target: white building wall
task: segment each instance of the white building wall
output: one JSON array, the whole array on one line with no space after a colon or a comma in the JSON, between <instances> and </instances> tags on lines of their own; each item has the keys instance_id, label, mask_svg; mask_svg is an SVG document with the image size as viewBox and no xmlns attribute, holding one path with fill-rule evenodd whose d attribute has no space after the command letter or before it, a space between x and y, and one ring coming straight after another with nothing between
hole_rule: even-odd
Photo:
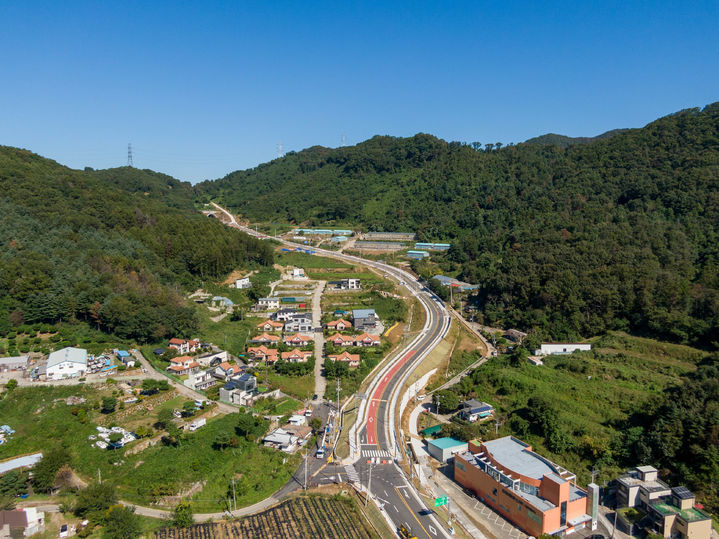
<instances>
[{"instance_id":1,"label":"white building wall","mask_svg":"<svg viewBox=\"0 0 719 539\"><path fill-rule=\"evenodd\" d=\"M591 344L579 343L543 343L539 350L535 351L535 355L569 354L570 354L576 351L591 351Z\"/></svg>"}]
</instances>

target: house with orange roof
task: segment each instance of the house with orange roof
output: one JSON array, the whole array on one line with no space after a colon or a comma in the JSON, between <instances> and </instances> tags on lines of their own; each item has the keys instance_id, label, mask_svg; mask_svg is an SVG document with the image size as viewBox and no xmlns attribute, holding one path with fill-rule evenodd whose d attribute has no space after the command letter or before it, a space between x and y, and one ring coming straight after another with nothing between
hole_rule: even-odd
<instances>
[{"instance_id":1,"label":"house with orange roof","mask_svg":"<svg viewBox=\"0 0 719 539\"><path fill-rule=\"evenodd\" d=\"M351 354L346 351L341 352L343 353L332 355L327 356L332 362L336 362L336 361L348 363L349 368L354 368L360 365L360 354Z\"/></svg>"},{"instance_id":2,"label":"house with orange roof","mask_svg":"<svg viewBox=\"0 0 719 539\"><path fill-rule=\"evenodd\" d=\"M340 319L331 321L326 324L326 328L339 331L343 331L352 327L352 323L351 323L341 317Z\"/></svg>"},{"instance_id":3,"label":"house with orange roof","mask_svg":"<svg viewBox=\"0 0 719 539\"><path fill-rule=\"evenodd\" d=\"M348 336L337 333L328 338L328 342L335 346L355 346L355 338L352 336Z\"/></svg>"},{"instance_id":4,"label":"house with orange roof","mask_svg":"<svg viewBox=\"0 0 719 539\"><path fill-rule=\"evenodd\" d=\"M287 361L291 363L303 363L307 362L312 355L312 351L302 351L296 348L288 352L282 352L280 355L282 360Z\"/></svg>"},{"instance_id":5,"label":"house with orange roof","mask_svg":"<svg viewBox=\"0 0 719 539\"><path fill-rule=\"evenodd\" d=\"M284 324L281 322L268 319L255 326L257 330L266 332L271 331L280 331L284 328Z\"/></svg>"},{"instance_id":6,"label":"house with orange roof","mask_svg":"<svg viewBox=\"0 0 719 539\"><path fill-rule=\"evenodd\" d=\"M184 355L186 356L180 356L170 359L170 365L165 369L177 375L182 375L197 371L200 365L192 357Z\"/></svg>"},{"instance_id":7,"label":"house with orange roof","mask_svg":"<svg viewBox=\"0 0 719 539\"><path fill-rule=\"evenodd\" d=\"M247 350L249 359L257 361L263 361L267 364L271 364L277 361L278 357L278 350L262 345L258 347L249 347Z\"/></svg>"},{"instance_id":8,"label":"house with orange roof","mask_svg":"<svg viewBox=\"0 0 719 539\"><path fill-rule=\"evenodd\" d=\"M223 379L226 381L230 379L234 375L239 371L237 365L227 362L223 362L216 366L214 375L218 378Z\"/></svg>"},{"instance_id":9,"label":"house with orange roof","mask_svg":"<svg viewBox=\"0 0 719 539\"><path fill-rule=\"evenodd\" d=\"M295 333L294 335L286 336L284 337L283 341L286 345L295 346L307 346L313 342L313 337L300 334L301 333Z\"/></svg>"},{"instance_id":10,"label":"house with orange roof","mask_svg":"<svg viewBox=\"0 0 719 539\"><path fill-rule=\"evenodd\" d=\"M355 345L358 346L368 347L369 346L380 346L380 336L370 334L365 332L359 336L355 337Z\"/></svg>"},{"instance_id":11,"label":"house with orange roof","mask_svg":"<svg viewBox=\"0 0 719 539\"><path fill-rule=\"evenodd\" d=\"M265 332L258 336L253 338L248 342L254 343L258 343L268 345L277 345L280 341L280 337L276 335L271 335Z\"/></svg>"}]
</instances>

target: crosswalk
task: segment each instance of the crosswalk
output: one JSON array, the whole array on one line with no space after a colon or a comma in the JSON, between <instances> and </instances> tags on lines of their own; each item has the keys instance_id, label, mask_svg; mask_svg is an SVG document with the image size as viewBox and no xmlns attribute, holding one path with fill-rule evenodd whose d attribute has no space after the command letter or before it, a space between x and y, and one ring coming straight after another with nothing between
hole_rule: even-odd
<instances>
[{"instance_id":1,"label":"crosswalk","mask_svg":"<svg viewBox=\"0 0 719 539\"><path fill-rule=\"evenodd\" d=\"M390 457L390 455L388 451L382 450L362 450L361 454L363 458L364 457L386 458Z\"/></svg>"},{"instance_id":2,"label":"crosswalk","mask_svg":"<svg viewBox=\"0 0 719 539\"><path fill-rule=\"evenodd\" d=\"M360 481L359 475L352 464L344 466L345 472L349 481L353 483L359 483Z\"/></svg>"}]
</instances>

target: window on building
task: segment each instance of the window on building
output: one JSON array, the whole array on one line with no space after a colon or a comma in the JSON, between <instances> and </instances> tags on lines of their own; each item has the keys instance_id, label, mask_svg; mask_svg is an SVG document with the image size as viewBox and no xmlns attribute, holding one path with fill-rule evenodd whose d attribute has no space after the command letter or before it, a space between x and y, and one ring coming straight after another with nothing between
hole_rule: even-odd
<instances>
[{"instance_id":1,"label":"window on building","mask_svg":"<svg viewBox=\"0 0 719 539\"><path fill-rule=\"evenodd\" d=\"M560 526L562 526L566 525L567 507L567 502L565 501L561 503L560 510Z\"/></svg>"}]
</instances>

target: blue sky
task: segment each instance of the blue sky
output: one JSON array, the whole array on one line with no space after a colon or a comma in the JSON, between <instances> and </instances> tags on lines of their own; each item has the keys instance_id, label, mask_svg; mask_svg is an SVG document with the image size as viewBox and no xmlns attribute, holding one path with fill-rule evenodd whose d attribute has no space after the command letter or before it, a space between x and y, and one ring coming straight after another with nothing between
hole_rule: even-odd
<instances>
[{"instance_id":1,"label":"blue sky","mask_svg":"<svg viewBox=\"0 0 719 539\"><path fill-rule=\"evenodd\" d=\"M316 145L339 146L343 132L349 145L379 134L406 136L425 131L448 140L515 143L546 132L588 137L616 127L639 127L667 113L719 101L719 2L582 2L246 2L68 2L0 2L0 144L23 147L72 167L102 168L125 165L128 141L133 144L135 167L155 169L189 181L220 177L233 170L251 167L276 157L279 140L286 152Z\"/></svg>"}]
</instances>

